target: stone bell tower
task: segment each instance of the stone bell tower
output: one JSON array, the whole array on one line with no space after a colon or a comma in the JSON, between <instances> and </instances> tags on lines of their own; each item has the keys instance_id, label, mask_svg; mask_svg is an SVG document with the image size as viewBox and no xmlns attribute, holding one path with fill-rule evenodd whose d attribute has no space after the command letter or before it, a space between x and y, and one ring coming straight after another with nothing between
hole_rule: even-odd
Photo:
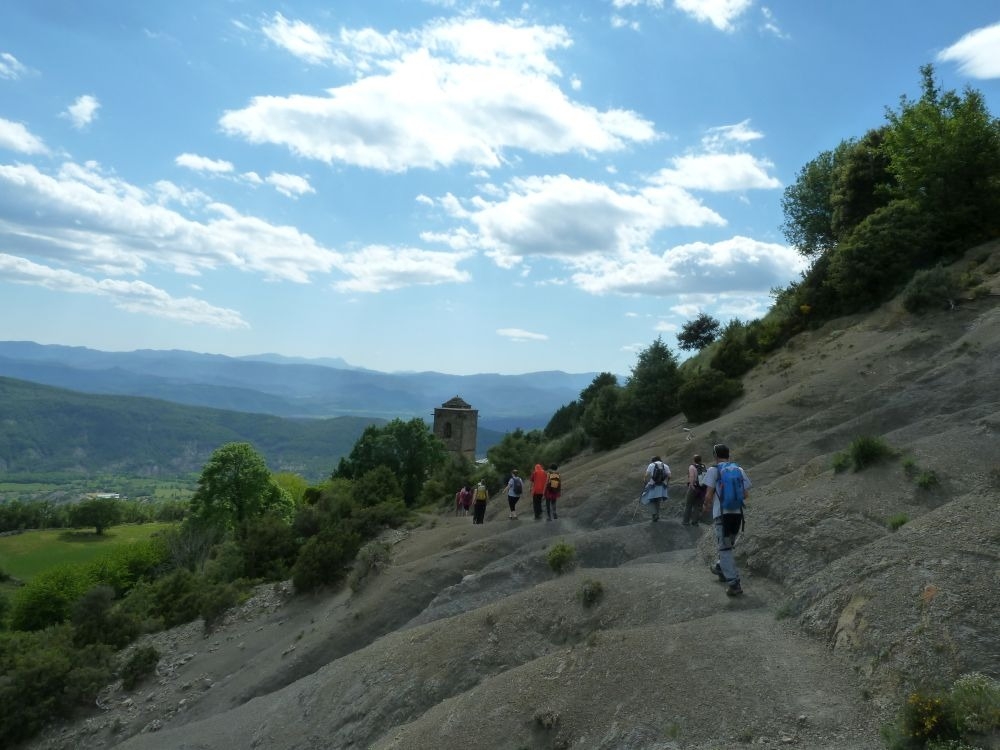
<instances>
[{"instance_id":1,"label":"stone bell tower","mask_svg":"<svg viewBox=\"0 0 1000 750\"><path fill-rule=\"evenodd\" d=\"M434 410L433 434L443 441L450 453L461 455L474 462L476 458L475 451L476 447L478 412L460 397L456 396Z\"/></svg>"}]
</instances>

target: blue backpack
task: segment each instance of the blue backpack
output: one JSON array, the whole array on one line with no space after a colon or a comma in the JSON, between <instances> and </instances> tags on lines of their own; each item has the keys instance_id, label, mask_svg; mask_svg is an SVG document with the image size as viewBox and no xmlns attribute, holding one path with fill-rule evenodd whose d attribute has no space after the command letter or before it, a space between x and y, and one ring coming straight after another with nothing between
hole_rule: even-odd
<instances>
[{"instance_id":1,"label":"blue backpack","mask_svg":"<svg viewBox=\"0 0 1000 750\"><path fill-rule=\"evenodd\" d=\"M742 513L745 499L745 495L742 471L738 464L731 462L727 462L718 465L718 479L716 487L722 513Z\"/></svg>"}]
</instances>

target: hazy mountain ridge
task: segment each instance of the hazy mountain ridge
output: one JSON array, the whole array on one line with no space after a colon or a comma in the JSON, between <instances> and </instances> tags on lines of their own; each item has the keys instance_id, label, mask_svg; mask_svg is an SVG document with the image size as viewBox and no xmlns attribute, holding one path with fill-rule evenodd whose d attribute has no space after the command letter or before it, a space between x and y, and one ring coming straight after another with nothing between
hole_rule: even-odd
<instances>
[{"instance_id":1,"label":"hazy mountain ridge","mask_svg":"<svg viewBox=\"0 0 1000 750\"><path fill-rule=\"evenodd\" d=\"M434 408L458 394L478 411L483 427L492 427L491 420L500 419L507 425L515 417L526 430L544 426L557 408L575 399L597 373L536 372L519 375L479 374L463 376L434 372L384 373L358 368L343 369L321 364L303 363L295 360L275 362L276 355L237 358L175 350L164 351L104 352L87 348L37 344L33 342L0 342L0 375L84 392L153 397L190 405L218 407L290 417L326 417L349 415L389 418L421 416L429 421Z\"/></svg>"}]
</instances>

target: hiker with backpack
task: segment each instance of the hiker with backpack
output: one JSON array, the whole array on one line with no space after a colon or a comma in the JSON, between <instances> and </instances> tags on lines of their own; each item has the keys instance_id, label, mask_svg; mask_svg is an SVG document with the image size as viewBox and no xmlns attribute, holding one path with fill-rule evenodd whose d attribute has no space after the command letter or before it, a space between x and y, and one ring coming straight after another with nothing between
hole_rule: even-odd
<instances>
[{"instance_id":1,"label":"hiker with backpack","mask_svg":"<svg viewBox=\"0 0 1000 750\"><path fill-rule=\"evenodd\" d=\"M480 480L474 490L473 515L473 524L483 524L487 502L489 498L489 493L484 481Z\"/></svg>"},{"instance_id":2,"label":"hiker with backpack","mask_svg":"<svg viewBox=\"0 0 1000 750\"><path fill-rule=\"evenodd\" d=\"M684 513L681 525L699 525L703 511L706 489L705 481L707 468L702 462L701 455L697 454L693 456L693 462L688 468L688 479Z\"/></svg>"},{"instance_id":3,"label":"hiker with backpack","mask_svg":"<svg viewBox=\"0 0 1000 750\"><path fill-rule=\"evenodd\" d=\"M557 464L551 464L547 473L546 483L543 492L547 521L551 521L558 518L556 507L557 501L561 494L561 478L557 470Z\"/></svg>"},{"instance_id":4,"label":"hiker with backpack","mask_svg":"<svg viewBox=\"0 0 1000 750\"><path fill-rule=\"evenodd\" d=\"M733 550L737 537L744 527L744 507L752 484L746 473L737 463L730 461L730 450L725 444L717 444L712 448L716 463L708 469L705 479L706 488L705 507L711 506L718 554L718 558L710 571L727 585L726 592L727 596L740 596L743 592Z\"/></svg>"},{"instance_id":5,"label":"hiker with backpack","mask_svg":"<svg viewBox=\"0 0 1000 750\"><path fill-rule=\"evenodd\" d=\"M512 469L510 477L507 484L507 496L509 507L509 520L517 520L516 506L523 492L523 481L518 475L518 469Z\"/></svg>"},{"instance_id":6,"label":"hiker with backpack","mask_svg":"<svg viewBox=\"0 0 1000 750\"><path fill-rule=\"evenodd\" d=\"M457 502L456 514L467 516L472 504L473 492L469 484L465 483L456 495L456 504Z\"/></svg>"},{"instance_id":7,"label":"hiker with backpack","mask_svg":"<svg viewBox=\"0 0 1000 750\"><path fill-rule=\"evenodd\" d=\"M644 488L640 496L642 504L651 506L652 512L651 521L656 523L659 519L660 503L669 497L669 482L671 473L668 465L661 460L660 456L656 455L651 460L644 473Z\"/></svg>"},{"instance_id":8,"label":"hiker with backpack","mask_svg":"<svg viewBox=\"0 0 1000 750\"><path fill-rule=\"evenodd\" d=\"M545 488L548 478L548 474L539 462L536 464L530 478L532 485L532 502L535 521L541 520L542 516L542 504Z\"/></svg>"}]
</instances>

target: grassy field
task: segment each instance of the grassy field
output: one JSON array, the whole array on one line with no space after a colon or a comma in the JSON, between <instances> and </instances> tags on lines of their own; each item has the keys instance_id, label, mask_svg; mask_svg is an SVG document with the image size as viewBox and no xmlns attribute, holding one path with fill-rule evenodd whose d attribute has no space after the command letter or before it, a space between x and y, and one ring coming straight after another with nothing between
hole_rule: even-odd
<instances>
[{"instance_id":1,"label":"grassy field","mask_svg":"<svg viewBox=\"0 0 1000 750\"><path fill-rule=\"evenodd\" d=\"M90 532L59 529L52 530L30 531L20 534L0 537L0 569L25 582L46 569L66 563L83 563L88 562L112 547L147 539L155 533L173 526L167 523L148 523L150 524L113 526L100 536Z\"/></svg>"}]
</instances>

